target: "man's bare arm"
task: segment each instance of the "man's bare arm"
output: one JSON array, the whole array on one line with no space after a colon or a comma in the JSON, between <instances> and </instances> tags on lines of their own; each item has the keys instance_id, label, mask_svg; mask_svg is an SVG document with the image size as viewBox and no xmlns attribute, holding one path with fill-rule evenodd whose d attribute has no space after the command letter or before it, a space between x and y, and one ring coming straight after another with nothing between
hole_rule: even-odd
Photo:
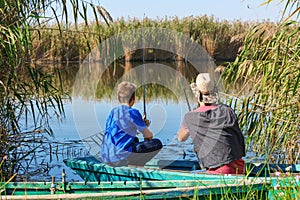
<instances>
[{"instance_id":1,"label":"man's bare arm","mask_svg":"<svg viewBox=\"0 0 300 200\"><path fill-rule=\"evenodd\" d=\"M189 132L188 132L182 127L181 127L177 134L178 141L183 142L187 140L189 136Z\"/></svg>"}]
</instances>

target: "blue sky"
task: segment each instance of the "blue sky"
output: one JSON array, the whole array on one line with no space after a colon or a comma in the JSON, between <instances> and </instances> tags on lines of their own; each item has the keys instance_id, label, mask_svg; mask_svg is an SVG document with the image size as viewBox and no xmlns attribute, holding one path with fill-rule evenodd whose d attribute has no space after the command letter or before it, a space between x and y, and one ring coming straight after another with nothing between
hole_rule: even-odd
<instances>
[{"instance_id":1,"label":"blue sky","mask_svg":"<svg viewBox=\"0 0 300 200\"><path fill-rule=\"evenodd\" d=\"M211 16L211 15L220 20L238 20L247 21L245 20L255 21L268 20L278 22L281 18L281 11L284 5L285 4L278 4L279 0L264 6L259 5L265 1L263 0L228 0L224 1L218 0L147 0L149 1L141 0L130 0L126 1L122 0L99 0L100 4L111 14L114 20L123 16L126 19L136 17L141 19L145 16L153 19L176 16L180 18L188 16L206 15Z\"/></svg>"}]
</instances>

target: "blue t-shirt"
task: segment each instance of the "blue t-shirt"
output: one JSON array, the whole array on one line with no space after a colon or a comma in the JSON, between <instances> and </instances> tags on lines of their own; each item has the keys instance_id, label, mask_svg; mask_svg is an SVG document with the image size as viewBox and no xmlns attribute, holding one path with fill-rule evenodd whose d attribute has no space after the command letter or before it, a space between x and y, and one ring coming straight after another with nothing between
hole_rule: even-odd
<instances>
[{"instance_id":1,"label":"blue t-shirt","mask_svg":"<svg viewBox=\"0 0 300 200\"><path fill-rule=\"evenodd\" d=\"M112 109L106 121L106 128L103 140L100 151L102 161L107 163L116 162L126 159L132 151L132 144L134 141L137 134L137 130L141 132L147 127L145 123L142 118L142 116L138 110L130 107L126 105L122 105Z\"/></svg>"}]
</instances>

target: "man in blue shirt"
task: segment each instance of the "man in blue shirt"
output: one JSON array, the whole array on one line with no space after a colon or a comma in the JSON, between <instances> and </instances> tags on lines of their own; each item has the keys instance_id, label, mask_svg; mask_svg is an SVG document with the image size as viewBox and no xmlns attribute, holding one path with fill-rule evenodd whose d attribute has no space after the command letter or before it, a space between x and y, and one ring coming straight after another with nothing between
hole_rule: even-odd
<instances>
[{"instance_id":1,"label":"man in blue shirt","mask_svg":"<svg viewBox=\"0 0 300 200\"><path fill-rule=\"evenodd\" d=\"M162 147L162 142L158 139L153 139L153 133L148 128L142 116L138 110L132 107L135 102L135 95L136 85L127 81L119 83L117 90L118 101L122 104L112 109L106 121L106 128L100 152L102 161L112 166L120 166L131 165L142 166L156 155ZM137 137L138 132L142 133L145 141L139 142Z\"/></svg>"}]
</instances>

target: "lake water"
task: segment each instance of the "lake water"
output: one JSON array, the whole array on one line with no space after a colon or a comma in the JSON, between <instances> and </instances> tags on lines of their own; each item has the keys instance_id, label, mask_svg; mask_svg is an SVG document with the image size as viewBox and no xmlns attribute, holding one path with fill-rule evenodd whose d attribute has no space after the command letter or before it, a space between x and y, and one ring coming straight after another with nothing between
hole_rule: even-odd
<instances>
[{"instance_id":1,"label":"lake water","mask_svg":"<svg viewBox=\"0 0 300 200\"><path fill-rule=\"evenodd\" d=\"M27 174L23 174L27 181L50 181L53 175L59 181L61 178L62 171L65 170L67 175L68 181L82 181L82 179L71 170L63 164L63 159L97 154L99 150L99 145L87 139L101 132L105 129L105 121L111 108L114 106L114 102L104 101L99 102L89 102L94 104L96 116L99 123L92 123L89 116L89 113L81 112L82 118L84 126L77 127L74 118L73 108L71 103L65 103L65 117L61 122L54 117L50 122L53 133L53 137L48 137L49 142L43 144L39 151L36 152L34 160L31 164ZM149 129L154 133L154 137L158 138L163 142L164 148L157 156L157 157L171 160L174 159L197 160L192 150L191 140L182 143L178 143L176 135L180 127L183 114L187 112L188 108L181 110L180 108L180 104L185 102L174 102L152 101L147 103L147 117L151 122ZM133 107L137 108L143 113L143 101L138 101Z\"/></svg>"},{"instance_id":2,"label":"lake water","mask_svg":"<svg viewBox=\"0 0 300 200\"><path fill-rule=\"evenodd\" d=\"M81 80L79 87L76 89L76 81L78 81L78 67L63 69L61 71L64 89L70 93L75 90L80 91L80 95L72 95L72 101L67 100L64 102L65 116L59 120L55 117L51 118L49 122L53 132L52 136L46 135L37 150L30 156L25 159L25 173L18 178L30 181L51 181L51 177L54 176L57 182L61 180L62 171L65 170L67 177L67 181L81 181L83 180L63 163L63 159L98 154L100 141L96 141L101 139L101 134L105 128L105 121L111 109L118 105L115 95L115 88L119 80L125 79L124 76L126 67L120 66L113 70L113 64L97 82L97 87L95 91L91 91L91 84L93 76L86 80ZM143 100L145 90L146 109L147 117L151 122L149 128L154 133L154 137L159 138L163 143L164 147L157 157L167 159L197 160L193 150L192 142L190 139L182 143L178 142L176 135L181 125L181 121L185 113L189 111L189 103L191 108L196 106L195 100L189 88L189 83L198 73L195 69L187 67L181 69L181 73L185 75L185 83L177 73L174 63L168 63L172 70L167 69L162 72L148 71L146 75L151 77L160 84L147 83L145 88L141 85L137 91L137 100L133 107L138 108L143 115L144 109L144 104ZM136 80L143 81L139 73L137 75L129 74L130 80Z\"/></svg>"}]
</instances>

